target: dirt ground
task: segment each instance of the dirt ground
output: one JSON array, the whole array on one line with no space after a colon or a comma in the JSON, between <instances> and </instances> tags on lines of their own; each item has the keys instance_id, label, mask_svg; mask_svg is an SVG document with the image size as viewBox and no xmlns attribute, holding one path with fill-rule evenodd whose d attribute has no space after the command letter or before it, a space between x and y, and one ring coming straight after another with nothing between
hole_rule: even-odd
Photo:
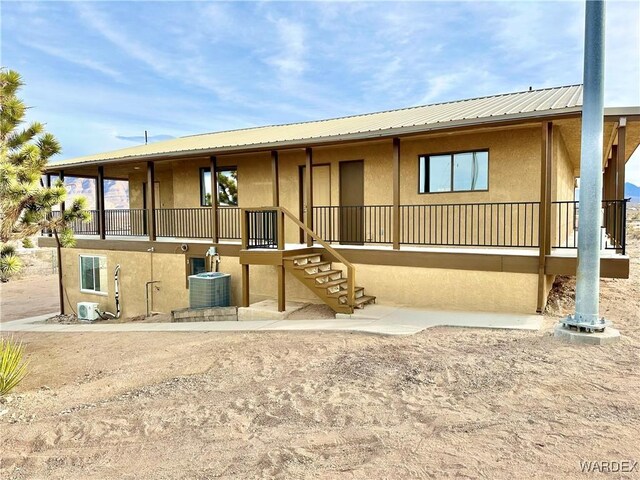
<instances>
[{"instance_id":1,"label":"dirt ground","mask_svg":"<svg viewBox=\"0 0 640 480\"><path fill-rule=\"evenodd\" d=\"M580 461L640 461L640 375L640 241L634 240L629 250L632 257L631 280L603 280L602 311L625 335L619 343L607 347L569 345L553 340L551 329L562 309L571 309L571 301L554 302L542 332L436 328L406 338L340 333L208 333L22 334L31 362L31 374L0 408L0 479L59 479L362 478L580 478ZM637 468L628 478L640 476ZM571 289L570 280L561 289Z\"/></svg>"},{"instance_id":2,"label":"dirt ground","mask_svg":"<svg viewBox=\"0 0 640 480\"><path fill-rule=\"evenodd\" d=\"M11 280L7 283L0 283L0 322L4 322L24 318L59 312L59 303L58 280L57 275L51 274L47 275L33 275Z\"/></svg>"}]
</instances>

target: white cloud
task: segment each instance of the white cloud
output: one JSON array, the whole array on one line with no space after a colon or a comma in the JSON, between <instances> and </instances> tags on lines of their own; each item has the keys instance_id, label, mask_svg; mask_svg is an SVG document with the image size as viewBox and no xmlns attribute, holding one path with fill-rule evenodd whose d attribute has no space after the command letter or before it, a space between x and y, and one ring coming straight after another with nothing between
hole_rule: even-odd
<instances>
[{"instance_id":1,"label":"white cloud","mask_svg":"<svg viewBox=\"0 0 640 480\"><path fill-rule=\"evenodd\" d=\"M123 81L123 75L118 71L107 66L80 53L72 52L68 49L54 47L50 45L46 45L42 43L28 42L20 42L29 48L41 51L46 54L63 60L92 70L107 76L114 80L119 81Z\"/></svg>"},{"instance_id":2,"label":"white cloud","mask_svg":"<svg viewBox=\"0 0 640 480\"><path fill-rule=\"evenodd\" d=\"M209 70L202 68L203 60L199 57L184 57L180 55L176 55L172 58L164 52L138 40L121 29L105 15L94 6L78 2L73 4L81 18L94 30L129 56L147 66L157 73L168 79L177 80L204 88L212 92L222 99L231 100L240 100L234 89L219 83Z\"/></svg>"},{"instance_id":3,"label":"white cloud","mask_svg":"<svg viewBox=\"0 0 640 480\"><path fill-rule=\"evenodd\" d=\"M303 74L308 66L305 57L306 52L305 39L305 29L303 25L283 17L269 20L275 25L280 42L274 47L278 52L266 58L265 62L271 66L275 67L277 75L283 80L288 82Z\"/></svg>"}]
</instances>

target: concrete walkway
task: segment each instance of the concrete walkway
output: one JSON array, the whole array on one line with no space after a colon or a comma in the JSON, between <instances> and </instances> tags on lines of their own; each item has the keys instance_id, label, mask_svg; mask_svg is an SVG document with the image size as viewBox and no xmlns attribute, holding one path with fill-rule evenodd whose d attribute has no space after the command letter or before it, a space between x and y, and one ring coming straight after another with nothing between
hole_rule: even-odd
<instances>
[{"instance_id":1,"label":"concrete walkway","mask_svg":"<svg viewBox=\"0 0 640 480\"><path fill-rule=\"evenodd\" d=\"M267 320L177 323L130 323L112 324L86 323L66 325L62 324L46 324L41 322L55 314L45 315L2 323L0 327L1 332L172 332L199 332L296 331L342 331L392 335L411 335L434 326L536 330L540 329L543 317L536 315L472 312L437 311L372 305L352 315L338 314L336 319L322 320Z\"/></svg>"}]
</instances>

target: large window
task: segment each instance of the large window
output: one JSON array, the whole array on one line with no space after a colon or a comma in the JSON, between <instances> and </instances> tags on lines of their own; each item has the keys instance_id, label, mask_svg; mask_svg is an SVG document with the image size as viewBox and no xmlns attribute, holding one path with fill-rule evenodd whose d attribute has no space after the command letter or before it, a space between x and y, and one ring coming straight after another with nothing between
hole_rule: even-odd
<instances>
[{"instance_id":1,"label":"large window","mask_svg":"<svg viewBox=\"0 0 640 480\"><path fill-rule=\"evenodd\" d=\"M419 193L458 192L488 190L488 151L472 151L448 154L424 155L419 156Z\"/></svg>"},{"instance_id":2,"label":"large window","mask_svg":"<svg viewBox=\"0 0 640 480\"><path fill-rule=\"evenodd\" d=\"M225 167L217 170L218 182L218 205L223 206L238 206L237 180L237 169L234 167ZM211 206L211 172L210 168L202 168L200 171L200 197L202 206Z\"/></svg>"},{"instance_id":3,"label":"large window","mask_svg":"<svg viewBox=\"0 0 640 480\"><path fill-rule=\"evenodd\" d=\"M101 256L90 256L80 255L80 288L82 292L93 293L104 295L107 295L107 281L106 258Z\"/></svg>"}]
</instances>

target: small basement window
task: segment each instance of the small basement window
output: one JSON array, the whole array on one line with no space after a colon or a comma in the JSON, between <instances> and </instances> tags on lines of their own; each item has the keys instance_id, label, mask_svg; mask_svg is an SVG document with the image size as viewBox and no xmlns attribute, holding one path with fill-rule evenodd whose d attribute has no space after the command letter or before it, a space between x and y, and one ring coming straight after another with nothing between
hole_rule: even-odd
<instances>
[{"instance_id":1,"label":"small basement window","mask_svg":"<svg viewBox=\"0 0 640 480\"><path fill-rule=\"evenodd\" d=\"M206 267L205 258L201 257L189 257L190 269L190 275L195 275L201 273L206 272Z\"/></svg>"},{"instance_id":2,"label":"small basement window","mask_svg":"<svg viewBox=\"0 0 640 480\"><path fill-rule=\"evenodd\" d=\"M198 274L203 273L207 271L206 264L206 257L187 256L186 261L186 288L189 289L189 276Z\"/></svg>"},{"instance_id":3,"label":"small basement window","mask_svg":"<svg viewBox=\"0 0 640 480\"><path fill-rule=\"evenodd\" d=\"M488 190L488 151L477 151L430 155L420 155L419 160L419 193L457 192L484 191Z\"/></svg>"},{"instance_id":4,"label":"small basement window","mask_svg":"<svg viewBox=\"0 0 640 480\"><path fill-rule=\"evenodd\" d=\"M106 257L100 256L92 256L80 255L80 290L83 292L103 295L107 295L107 280Z\"/></svg>"}]
</instances>

